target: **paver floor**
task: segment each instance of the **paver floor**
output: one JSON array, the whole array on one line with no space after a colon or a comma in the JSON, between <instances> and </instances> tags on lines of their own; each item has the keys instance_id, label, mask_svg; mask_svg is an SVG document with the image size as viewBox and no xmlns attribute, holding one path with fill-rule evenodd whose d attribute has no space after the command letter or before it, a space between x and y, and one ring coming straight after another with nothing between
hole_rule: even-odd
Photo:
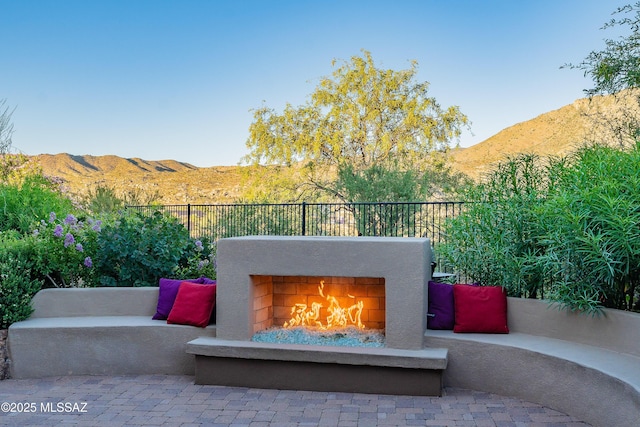
<instances>
[{"instance_id":1,"label":"paver floor","mask_svg":"<svg viewBox=\"0 0 640 427\"><path fill-rule=\"evenodd\" d=\"M52 378L33 380L0 380L0 426L45 426L62 425L85 426L283 426L460 426L575 427L588 425L574 418L545 407L516 399L480 392L451 388L445 389L442 397L421 397L256 389L248 388L195 385L192 376L171 376L144 375L140 376L98 377L85 376Z\"/></svg>"}]
</instances>

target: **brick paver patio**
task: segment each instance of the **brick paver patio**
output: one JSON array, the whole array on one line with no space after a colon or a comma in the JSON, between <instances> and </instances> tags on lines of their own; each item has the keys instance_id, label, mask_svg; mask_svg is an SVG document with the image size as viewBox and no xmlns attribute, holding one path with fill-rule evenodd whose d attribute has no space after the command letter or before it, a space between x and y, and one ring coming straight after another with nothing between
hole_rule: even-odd
<instances>
[{"instance_id":1,"label":"brick paver patio","mask_svg":"<svg viewBox=\"0 0 640 427\"><path fill-rule=\"evenodd\" d=\"M191 376L171 376L144 375L120 377L64 377L33 380L0 380L0 426L44 426L63 425L86 426L261 426L456 426L576 427L588 425L569 416L539 405L493 394L457 389L446 389L441 398L275 390L195 385Z\"/></svg>"}]
</instances>

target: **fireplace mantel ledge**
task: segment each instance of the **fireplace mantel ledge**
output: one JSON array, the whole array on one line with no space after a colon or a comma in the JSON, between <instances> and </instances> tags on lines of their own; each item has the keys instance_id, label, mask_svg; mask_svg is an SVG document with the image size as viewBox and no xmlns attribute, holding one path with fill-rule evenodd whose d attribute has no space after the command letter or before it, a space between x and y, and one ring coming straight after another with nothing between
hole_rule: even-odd
<instances>
[{"instance_id":1,"label":"fireplace mantel ledge","mask_svg":"<svg viewBox=\"0 0 640 427\"><path fill-rule=\"evenodd\" d=\"M348 365L362 365L416 369L444 370L447 366L448 350L443 348L427 348L412 350L381 347L359 347L272 343L221 339L209 337L201 337L191 341L187 345L187 353L203 356L212 357L232 358L323 363L332 363Z\"/></svg>"}]
</instances>

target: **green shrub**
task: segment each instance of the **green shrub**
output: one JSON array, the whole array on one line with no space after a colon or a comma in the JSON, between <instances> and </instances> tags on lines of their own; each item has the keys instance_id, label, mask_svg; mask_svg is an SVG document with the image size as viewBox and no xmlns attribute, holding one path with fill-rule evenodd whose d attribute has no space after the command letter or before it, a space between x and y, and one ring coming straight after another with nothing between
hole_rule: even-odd
<instances>
[{"instance_id":1,"label":"green shrub","mask_svg":"<svg viewBox=\"0 0 640 427\"><path fill-rule=\"evenodd\" d=\"M510 296L535 298L543 294L542 266L538 258L543 250L537 240L539 224L535 209L542 203L550 184L548 173L549 169L538 156L524 154L509 159L496 167L481 184L469 187L465 192L465 205L461 214L446 223L447 243L438 247L438 251L455 269L464 273L470 281L477 282L487 286L503 286Z\"/></svg>"},{"instance_id":2,"label":"green shrub","mask_svg":"<svg viewBox=\"0 0 640 427\"><path fill-rule=\"evenodd\" d=\"M638 294L640 288L640 145L626 150L596 145L583 148L569 158L570 164L560 178L556 189L539 211L542 232L541 241L546 251L542 260L550 277L550 298L577 309L591 311L600 306L629 310L640 310Z\"/></svg>"},{"instance_id":3,"label":"green shrub","mask_svg":"<svg viewBox=\"0 0 640 427\"><path fill-rule=\"evenodd\" d=\"M0 184L0 231L16 230L24 234L30 232L33 224L48 217L50 212L62 213L74 211L73 202L55 190L54 185L41 175L30 175L20 184Z\"/></svg>"},{"instance_id":4,"label":"green shrub","mask_svg":"<svg viewBox=\"0 0 640 427\"><path fill-rule=\"evenodd\" d=\"M101 231L102 221L84 217L79 218L72 214L67 214L62 221L54 212L50 212L48 221L41 220L34 229L29 237L33 242L35 250L33 262L37 273L43 277L47 286L58 287L79 287L96 285L96 274L92 264L96 253L98 237Z\"/></svg>"},{"instance_id":5,"label":"green shrub","mask_svg":"<svg viewBox=\"0 0 640 427\"><path fill-rule=\"evenodd\" d=\"M480 284L505 286L511 296L544 297L570 309L594 313L605 307L639 311L640 271L640 144L630 150L595 145L584 147L563 159L544 159L530 155L521 155L502 163L489 175L484 183L474 186L466 192L468 202L460 215L447 223L447 244L439 249L450 264Z\"/></svg>"},{"instance_id":6,"label":"green shrub","mask_svg":"<svg viewBox=\"0 0 640 427\"><path fill-rule=\"evenodd\" d=\"M216 279L216 245L205 239L191 239L186 250L186 261L183 262L174 273L173 277L181 279L201 277L205 276L211 279Z\"/></svg>"},{"instance_id":7,"label":"green shrub","mask_svg":"<svg viewBox=\"0 0 640 427\"><path fill-rule=\"evenodd\" d=\"M33 296L41 288L42 282L33 277L31 265L32 249L29 243L21 239L19 235L12 233L0 233L0 329L8 328L13 323L27 319L32 312L31 301Z\"/></svg>"},{"instance_id":8,"label":"green shrub","mask_svg":"<svg viewBox=\"0 0 640 427\"><path fill-rule=\"evenodd\" d=\"M88 189L83 199L83 205L91 212L96 214L101 213L109 213L116 212L124 207L124 202L116 196L116 193L114 188L103 185L99 185L92 189Z\"/></svg>"},{"instance_id":9,"label":"green shrub","mask_svg":"<svg viewBox=\"0 0 640 427\"><path fill-rule=\"evenodd\" d=\"M83 204L88 211L94 214L109 213L116 213L127 205L131 206L152 205L162 198L158 190L148 191L138 188L133 188L118 192L115 188L100 183L93 188L88 189L82 198Z\"/></svg>"},{"instance_id":10,"label":"green shrub","mask_svg":"<svg viewBox=\"0 0 640 427\"><path fill-rule=\"evenodd\" d=\"M189 247L193 244L185 227L174 217L157 212L147 216L134 211L124 211L117 219L104 224L97 242L96 258L94 259L100 286L157 286L160 277L173 277L181 265L185 265L189 257Z\"/></svg>"}]
</instances>

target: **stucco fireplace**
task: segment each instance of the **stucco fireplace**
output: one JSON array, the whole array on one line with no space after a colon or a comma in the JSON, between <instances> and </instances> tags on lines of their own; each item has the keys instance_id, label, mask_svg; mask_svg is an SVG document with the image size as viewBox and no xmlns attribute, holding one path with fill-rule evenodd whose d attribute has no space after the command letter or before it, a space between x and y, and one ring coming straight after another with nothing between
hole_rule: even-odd
<instances>
[{"instance_id":1,"label":"stucco fireplace","mask_svg":"<svg viewBox=\"0 0 640 427\"><path fill-rule=\"evenodd\" d=\"M218 241L217 255L218 275L216 338L203 338L190 342L187 351L196 355L196 381L201 383L263 387L418 394L440 394L441 372L446 366L446 349L424 349L427 306L427 283L431 276L430 241L422 238L246 236ZM291 304L311 305L315 298L326 298L325 292L334 294L344 306L361 304L364 326L385 330L385 348L364 349L306 345L285 345L256 343L249 341L256 332L280 324L291 312ZM240 375L244 372L256 372L261 369L262 375ZM304 378L296 379L300 371L304 371ZM308 381L309 374L315 377L315 381ZM320 285L322 295L315 296Z\"/></svg>"}]
</instances>

